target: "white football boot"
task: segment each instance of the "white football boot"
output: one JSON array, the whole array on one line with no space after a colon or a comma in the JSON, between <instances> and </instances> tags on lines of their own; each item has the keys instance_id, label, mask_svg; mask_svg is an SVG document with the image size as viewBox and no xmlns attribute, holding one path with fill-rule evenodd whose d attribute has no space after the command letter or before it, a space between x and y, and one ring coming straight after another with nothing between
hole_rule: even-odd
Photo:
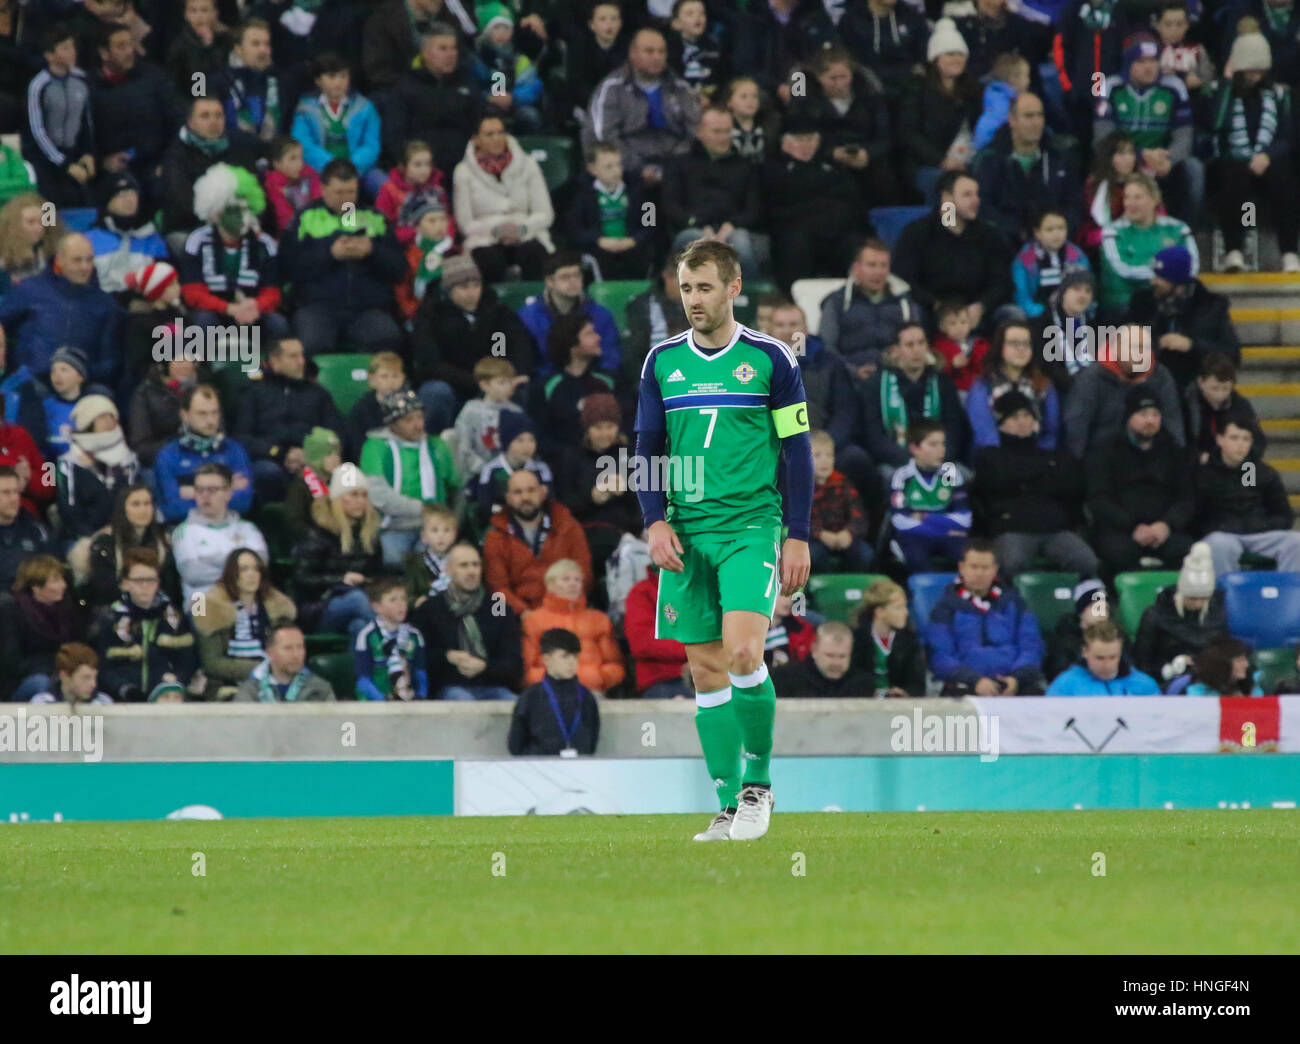
<instances>
[{"instance_id":1,"label":"white football boot","mask_svg":"<svg viewBox=\"0 0 1300 1044\"><path fill-rule=\"evenodd\" d=\"M738 798L738 808L731 826L730 840L752 840L760 838L767 832L774 803L774 799L770 789L750 785L742 788Z\"/></svg>"}]
</instances>

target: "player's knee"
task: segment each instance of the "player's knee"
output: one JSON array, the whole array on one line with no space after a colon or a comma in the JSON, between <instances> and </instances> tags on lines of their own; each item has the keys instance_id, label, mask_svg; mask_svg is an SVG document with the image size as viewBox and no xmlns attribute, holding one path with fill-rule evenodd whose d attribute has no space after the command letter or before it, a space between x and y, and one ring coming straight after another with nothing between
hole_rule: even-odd
<instances>
[{"instance_id":1,"label":"player's knee","mask_svg":"<svg viewBox=\"0 0 1300 1044\"><path fill-rule=\"evenodd\" d=\"M763 661L763 641L758 641L744 643L732 650L729 657L729 670L732 675L747 675L753 673Z\"/></svg>"}]
</instances>

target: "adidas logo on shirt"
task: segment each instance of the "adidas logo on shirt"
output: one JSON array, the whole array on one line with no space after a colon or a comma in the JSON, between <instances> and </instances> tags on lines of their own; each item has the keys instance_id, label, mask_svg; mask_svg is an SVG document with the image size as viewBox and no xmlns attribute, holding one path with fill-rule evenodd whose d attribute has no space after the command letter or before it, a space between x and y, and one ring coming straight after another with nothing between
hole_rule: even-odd
<instances>
[{"instance_id":1,"label":"adidas logo on shirt","mask_svg":"<svg viewBox=\"0 0 1300 1044\"><path fill-rule=\"evenodd\" d=\"M666 379L666 383L686 380L680 369L677 369Z\"/></svg>"}]
</instances>

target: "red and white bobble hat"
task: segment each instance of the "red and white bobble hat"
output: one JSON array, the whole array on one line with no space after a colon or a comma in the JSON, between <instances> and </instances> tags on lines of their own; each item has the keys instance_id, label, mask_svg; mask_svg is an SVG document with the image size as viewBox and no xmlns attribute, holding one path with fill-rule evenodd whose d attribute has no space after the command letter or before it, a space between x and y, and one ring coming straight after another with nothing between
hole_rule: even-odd
<instances>
[{"instance_id":1,"label":"red and white bobble hat","mask_svg":"<svg viewBox=\"0 0 1300 1044\"><path fill-rule=\"evenodd\" d=\"M125 281L127 289L140 294L152 303L159 300L169 285L178 279L178 274L175 268L165 261L157 261L127 275Z\"/></svg>"}]
</instances>

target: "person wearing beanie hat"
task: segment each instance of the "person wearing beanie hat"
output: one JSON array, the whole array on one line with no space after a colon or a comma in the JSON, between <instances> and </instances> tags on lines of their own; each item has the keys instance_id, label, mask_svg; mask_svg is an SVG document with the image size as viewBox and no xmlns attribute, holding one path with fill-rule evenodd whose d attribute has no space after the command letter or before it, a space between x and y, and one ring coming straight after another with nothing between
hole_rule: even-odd
<instances>
[{"instance_id":1,"label":"person wearing beanie hat","mask_svg":"<svg viewBox=\"0 0 1300 1044\"><path fill-rule=\"evenodd\" d=\"M553 483L553 474L548 464L537 456L538 440L537 422L527 412L502 410L496 439L502 451L490 459L479 471L472 491L480 522L486 522L505 501L505 492L510 475L521 468L534 472L542 484L549 486Z\"/></svg>"},{"instance_id":2,"label":"person wearing beanie hat","mask_svg":"<svg viewBox=\"0 0 1300 1044\"><path fill-rule=\"evenodd\" d=\"M125 278L125 287L127 291L141 296L153 309L175 308L181 302L181 291L178 272L174 267L165 261L156 261L128 274Z\"/></svg>"},{"instance_id":3,"label":"person wearing beanie hat","mask_svg":"<svg viewBox=\"0 0 1300 1044\"><path fill-rule=\"evenodd\" d=\"M1168 369L1181 395L1197 376L1203 359L1215 352L1224 354L1236 363L1241 362L1240 341L1230 315L1230 299L1206 286L1196 275L1196 258L1183 244L1165 246L1152 260L1152 274L1148 285L1135 290L1130 300L1129 319L1148 329L1160 364Z\"/></svg>"},{"instance_id":4,"label":"person wearing beanie hat","mask_svg":"<svg viewBox=\"0 0 1300 1044\"><path fill-rule=\"evenodd\" d=\"M458 255L445 260L442 266L442 274L441 281L444 291L449 293L453 289L471 283L477 283L482 284L483 280L481 272L477 265L471 257L464 255Z\"/></svg>"},{"instance_id":5,"label":"person wearing beanie hat","mask_svg":"<svg viewBox=\"0 0 1300 1044\"><path fill-rule=\"evenodd\" d=\"M1300 533L1293 531L1294 515L1285 486L1276 469L1258 458L1254 451L1254 431L1242 417L1229 417L1215 437L1216 449L1205 463L1198 464L1195 473L1195 524L1212 550L1215 574L1221 575L1241 569L1240 560L1245 551L1275 560L1278 572L1300 572Z\"/></svg>"},{"instance_id":6,"label":"person wearing beanie hat","mask_svg":"<svg viewBox=\"0 0 1300 1044\"><path fill-rule=\"evenodd\" d=\"M1193 659L1209 642L1229 634L1224 593L1216 588L1216 576L1210 546L1202 540L1192 545L1182 563L1176 584L1160 589L1152 603L1143 611L1134 646L1134 659L1139 668L1167 684L1187 671Z\"/></svg>"},{"instance_id":7,"label":"person wearing beanie hat","mask_svg":"<svg viewBox=\"0 0 1300 1044\"><path fill-rule=\"evenodd\" d=\"M401 389L381 397L379 401L384 428L367 438L360 455L359 468L366 477L371 501L381 516L381 539L384 565L392 567L400 566L405 555L414 549L419 540L424 505L428 503L453 504L461 486L451 450L440 436L427 434L421 400L411 389Z\"/></svg>"},{"instance_id":8,"label":"person wearing beanie hat","mask_svg":"<svg viewBox=\"0 0 1300 1044\"><path fill-rule=\"evenodd\" d=\"M1214 84L1205 108L1214 149L1211 167L1218 187L1212 202L1225 240L1220 272L1245 271L1243 203L1258 201L1264 204L1276 224L1283 272L1300 273L1300 218L1294 204L1296 167L1292 157L1296 141L1290 86L1272 75L1272 55L1268 39L1259 32L1244 32L1236 37L1222 78ZM1294 54L1294 38L1287 45Z\"/></svg>"},{"instance_id":9,"label":"person wearing beanie hat","mask_svg":"<svg viewBox=\"0 0 1300 1044\"><path fill-rule=\"evenodd\" d=\"M37 386L36 393L39 403L38 422L31 433L46 460L56 459L69 449L69 435L75 428L73 412L79 402L86 396L111 397L110 390L98 383L87 383L89 367L85 355L79 350L64 346L52 354L48 388Z\"/></svg>"},{"instance_id":10,"label":"person wearing beanie hat","mask_svg":"<svg viewBox=\"0 0 1300 1044\"><path fill-rule=\"evenodd\" d=\"M512 104L501 113L509 116L510 125L521 133L539 134L542 128L543 82L533 61L517 49L514 42L515 22L510 6L497 0L489 0L476 6L480 29L474 45L474 72L485 97L504 89Z\"/></svg>"},{"instance_id":11,"label":"person wearing beanie hat","mask_svg":"<svg viewBox=\"0 0 1300 1044\"><path fill-rule=\"evenodd\" d=\"M1079 582L1071 591L1075 611L1062 614L1057 620L1052 633L1046 636L1046 651L1044 659L1044 674L1050 682L1078 662L1080 650L1083 644L1083 630L1093 624L1114 619L1113 607L1108 589L1098 578L1088 578Z\"/></svg>"},{"instance_id":12,"label":"person wearing beanie hat","mask_svg":"<svg viewBox=\"0 0 1300 1044\"><path fill-rule=\"evenodd\" d=\"M971 503L976 521L993 540L1001 578L1009 582L1040 556L1051 563L1050 568L1094 577L1100 567L1096 554L1080 534L1084 488L1083 474L1077 464L1062 448L1044 448L1039 441L1039 415L1035 399L1014 386L994 399L993 412L997 419L999 445L978 448L975 459L975 477L971 489Z\"/></svg>"},{"instance_id":13,"label":"person wearing beanie hat","mask_svg":"<svg viewBox=\"0 0 1300 1044\"><path fill-rule=\"evenodd\" d=\"M166 242L153 223L151 214L143 211L140 184L130 172L122 171L109 177L104 187L103 202L94 224L86 233L95 257L95 266L100 288L123 299L127 291L129 275L154 262L166 262L168 251Z\"/></svg>"},{"instance_id":14,"label":"person wearing beanie hat","mask_svg":"<svg viewBox=\"0 0 1300 1044\"><path fill-rule=\"evenodd\" d=\"M403 316L408 320L413 317L421 300L431 291L438 295L444 261L454 248L454 238L449 229L449 218L444 203L437 198L426 195L417 196L413 192L401 208L402 220L415 228L415 236L405 252L409 269L407 277L397 288L397 301Z\"/></svg>"},{"instance_id":15,"label":"person wearing beanie hat","mask_svg":"<svg viewBox=\"0 0 1300 1044\"><path fill-rule=\"evenodd\" d=\"M153 688L148 695L147 702L152 703L185 703L185 690L178 682L166 681L160 683Z\"/></svg>"},{"instance_id":16,"label":"person wearing beanie hat","mask_svg":"<svg viewBox=\"0 0 1300 1044\"><path fill-rule=\"evenodd\" d=\"M609 422L618 427L622 420L621 409L613 394L597 393L588 396L584 399L580 411L580 421L584 434L595 425Z\"/></svg>"},{"instance_id":17,"label":"person wearing beanie hat","mask_svg":"<svg viewBox=\"0 0 1300 1044\"><path fill-rule=\"evenodd\" d=\"M88 378L88 365L84 354L76 349L64 346L56 350L51 357L51 372L56 364L63 364L72 368L84 383Z\"/></svg>"},{"instance_id":18,"label":"person wearing beanie hat","mask_svg":"<svg viewBox=\"0 0 1300 1044\"><path fill-rule=\"evenodd\" d=\"M943 54L959 54L969 57L969 47L952 18L942 17L935 22L926 47L926 61L931 64Z\"/></svg>"},{"instance_id":19,"label":"person wearing beanie hat","mask_svg":"<svg viewBox=\"0 0 1300 1044\"><path fill-rule=\"evenodd\" d=\"M1096 142L1118 129L1129 132L1134 138L1140 168L1150 172L1168 195L1169 210L1189 224L1198 219L1204 197L1205 170L1199 159L1192 155L1192 108L1187 88L1176 75L1161 76L1160 43L1151 32L1143 30L1132 33L1124 42L1122 74L1111 76L1100 99L1092 134Z\"/></svg>"},{"instance_id":20,"label":"person wearing beanie hat","mask_svg":"<svg viewBox=\"0 0 1300 1044\"><path fill-rule=\"evenodd\" d=\"M100 394L82 396L72 411L68 450L58 459L57 486L60 527L65 536L77 539L90 536L106 524L111 515L118 488L134 481L139 468L138 458L128 445L119 421L118 408L108 396Z\"/></svg>"}]
</instances>

